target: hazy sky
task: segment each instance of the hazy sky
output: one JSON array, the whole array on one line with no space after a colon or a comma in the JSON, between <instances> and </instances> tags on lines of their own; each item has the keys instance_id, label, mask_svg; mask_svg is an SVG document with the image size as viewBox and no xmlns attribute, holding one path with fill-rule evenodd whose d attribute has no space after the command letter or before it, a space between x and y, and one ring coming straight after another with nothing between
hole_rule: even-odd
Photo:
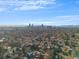
<instances>
[{"instance_id":1,"label":"hazy sky","mask_svg":"<svg viewBox=\"0 0 79 59\"><path fill-rule=\"evenodd\" d=\"M26 24L26 25L30 23L33 24L38 25L42 24L49 25L79 25L79 0L0 0L0 25L22 25Z\"/></svg>"}]
</instances>

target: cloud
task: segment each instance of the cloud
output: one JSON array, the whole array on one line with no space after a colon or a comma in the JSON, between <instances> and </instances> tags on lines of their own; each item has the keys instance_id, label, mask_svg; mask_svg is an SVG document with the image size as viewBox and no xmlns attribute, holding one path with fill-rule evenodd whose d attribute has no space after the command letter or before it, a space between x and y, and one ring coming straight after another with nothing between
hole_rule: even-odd
<instances>
[{"instance_id":1,"label":"cloud","mask_svg":"<svg viewBox=\"0 0 79 59\"><path fill-rule=\"evenodd\" d=\"M3 7L8 9L11 8L13 10L35 10L43 8L50 4L54 4L52 5L56 4L56 0L3 0L5 1L1 0L0 3L0 8Z\"/></svg>"},{"instance_id":2,"label":"cloud","mask_svg":"<svg viewBox=\"0 0 79 59\"><path fill-rule=\"evenodd\" d=\"M56 16L50 19L45 19L47 21L43 21L44 19L43 19L40 21L31 21L31 19L29 23L28 21L28 25L30 22L30 24L41 25L41 24L48 25L58 25L56 26L65 25L79 25L79 15L71 15L67 16ZM32 18L32 20L33 20L33 19Z\"/></svg>"},{"instance_id":3,"label":"cloud","mask_svg":"<svg viewBox=\"0 0 79 59\"><path fill-rule=\"evenodd\" d=\"M74 21L79 20L79 15L71 15L67 16L57 16L53 18L55 22L55 20L61 21L62 19L62 22L67 21Z\"/></svg>"},{"instance_id":4,"label":"cloud","mask_svg":"<svg viewBox=\"0 0 79 59\"><path fill-rule=\"evenodd\" d=\"M79 23L79 15L70 15L68 16L57 16L51 19L53 20L50 20L54 23L51 24L56 25L78 25Z\"/></svg>"},{"instance_id":5,"label":"cloud","mask_svg":"<svg viewBox=\"0 0 79 59\"><path fill-rule=\"evenodd\" d=\"M6 10L6 8L0 8L0 12L2 12Z\"/></svg>"}]
</instances>

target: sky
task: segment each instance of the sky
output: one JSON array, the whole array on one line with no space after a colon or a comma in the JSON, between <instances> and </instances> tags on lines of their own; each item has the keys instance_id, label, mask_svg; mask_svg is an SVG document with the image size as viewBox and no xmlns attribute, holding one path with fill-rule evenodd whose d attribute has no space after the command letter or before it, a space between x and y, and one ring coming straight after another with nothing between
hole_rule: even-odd
<instances>
[{"instance_id":1,"label":"sky","mask_svg":"<svg viewBox=\"0 0 79 59\"><path fill-rule=\"evenodd\" d=\"M0 0L0 25L26 25L30 24L39 25L43 24L46 25L57 25L55 26L64 25L79 25L79 0Z\"/></svg>"}]
</instances>

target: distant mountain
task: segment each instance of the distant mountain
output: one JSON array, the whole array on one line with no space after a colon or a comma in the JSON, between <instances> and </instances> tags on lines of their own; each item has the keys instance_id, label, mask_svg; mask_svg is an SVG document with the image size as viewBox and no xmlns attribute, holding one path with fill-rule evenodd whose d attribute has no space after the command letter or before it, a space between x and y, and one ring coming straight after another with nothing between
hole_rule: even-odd
<instances>
[{"instance_id":1,"label":"distant mountain","mask_svg":"<svg viewBox=\"0 0 79 59\"><path fill-rule=\"evenodd\" d=\"M62 25L64 26L60 26L58 27L70 28L79 28L79 25Z\"/></svg>"}]
</instances>

